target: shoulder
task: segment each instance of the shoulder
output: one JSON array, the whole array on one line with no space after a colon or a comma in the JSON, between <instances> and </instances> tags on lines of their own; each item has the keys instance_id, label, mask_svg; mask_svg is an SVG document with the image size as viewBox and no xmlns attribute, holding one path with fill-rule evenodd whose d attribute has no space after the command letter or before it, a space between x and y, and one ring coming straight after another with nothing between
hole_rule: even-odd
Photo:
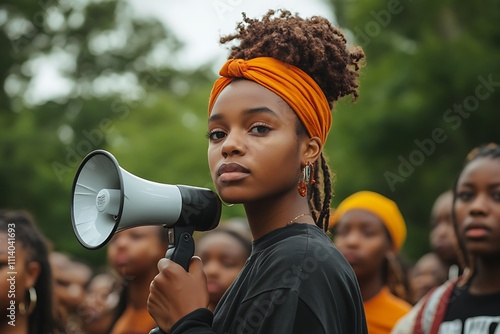
<instances>
[{"instance_id":1,"label":"shoulder","mask_svg":"<svg viewBox=\"0 0 500 334\"><path fill-rule=\"evenodd\" d=\"M381 312L389 314L394 319L398 319L409 312L412 308L411 304L400 298L394 295L390 292L388 287L384 287L382 291L378 295L373 298L369 300L364 302L364 307L367 313L373 314L378 316Z\"/></svg>"},{"instance_id":2,"label":"shoulder","mask_svg":"<svg viewBox=\"0 0 500 334\"><path fill-rule=\"evenodd\" d=\"M274 282L274 287L295 288L302 283L313 279L318 283L336 281L335 286L345 285L349 281L355 281L355 276L352 269L333 243L323 231L315 226L303 224L294 224L286 228L286 237L275 238L260 250L252 255L252 265L251 272L258 274L257 280L264 279L268 282Z\"/></svg>"},{"instance_id":3,"label":"shoulder","mask_svg":"<svg viewBox=\"0 0 500 334\"><path fill-rule=\"evenodd\" d=\"M262 252L261 260L264 262L273 262L265 265L286 266L284 267L298 266L304 269L308 268L322 271L338 273L350 268L348 264L333 243L323 231L315 226L303 224L295 224L299 226L289 226L295 229L296 233L275 243Z\"/></svg>"},{"instance_id":4,"label":"shoulder","mask_svg":"<svg viewBox=\"0 0 500 334\"><path fill-rule=\"evenodd\" d=\"M401 316L406 314L411 310L412 306L411 304L401 298L400 298L396 296L391 293L389 293L386 298L386 304L392 310L396 313L400 314Z\"/></svg>"},{"instance_id":5,"label":"shoulder","mask_svg":"<svg viewBox=\"0 0 500 334\"><path fill-rule=\"evenodd\" d=\"M415 333L421 333L428 332L433 324L440 321L446 310L451 293L456 286L458 279L452 279L428 292L410 311L410 312L401 318L393 329L392 334Z\"/></svg>"}]
</instances>

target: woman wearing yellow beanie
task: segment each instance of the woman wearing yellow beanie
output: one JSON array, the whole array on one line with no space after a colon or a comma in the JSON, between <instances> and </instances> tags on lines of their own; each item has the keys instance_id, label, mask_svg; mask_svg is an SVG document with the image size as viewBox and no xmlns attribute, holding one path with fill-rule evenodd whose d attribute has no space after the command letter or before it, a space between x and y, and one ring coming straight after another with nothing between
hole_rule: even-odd
<instances>
[{"instance_id":1,"label":"woman wearing yellow beanie","mask_svg":"<svg viewBox=\"0 0 500 334\"><path fill-rule=\"evenodd\" d=\"M334 242L354 269L361 290L369 334L390 333L395 323L411 309L411 305L405 301L407 294L407 285L406 277L396 256L404 243L406 236L406 226L402 215L395 202L377 193L369 191L362 191L349 196L340 204L331 217L329 227L334 229Z\"/></svg>"}]
</instances>

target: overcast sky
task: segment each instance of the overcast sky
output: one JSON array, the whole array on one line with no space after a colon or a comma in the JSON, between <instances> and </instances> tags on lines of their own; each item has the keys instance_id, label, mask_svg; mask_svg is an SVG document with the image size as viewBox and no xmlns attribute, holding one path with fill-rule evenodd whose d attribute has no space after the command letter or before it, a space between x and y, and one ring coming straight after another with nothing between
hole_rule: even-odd
<instances>
[{"instance_id":1,"label":"overcast sky","mask_svg":"<svg viewBox=\"0 0 500 334\"><path fill-rule=\"evenodd\" d=\"M323 0L203 0L185 0L181 1L167 0L128 0L133 7L136 14L142 16L154 16L166 25L168 30L173 32L185 46L178 55L176 66L180 69L189 69L199 67L210 61L214 63L214 72L218 71L226 59L228 54L226 47L219 44L220 35L225 35L234 31L237 23L241 21L242 17L241 13L245 12L249 17L260 17L270 9L286 9L303 17L318 15L324 16L334 23L331 7L325 4ZM37 71L35 77L25 95L30 103L42 103L47 100L60 96L65 96L71 91L72 83L60 75L57 68L63 63L61 59L53 57L38 60Z\"/></svg>"},{"instance_id":2,"label":"overcast sky","mask_svg":"<svg viewBox=\"0 0 500 334\"><path fill-rule=\"evenodd\" d=\"M182 66L190 67L197 66L210 59L216 59L218 66L223 64L228 52L225 47L219 44L219 36L234 32L237 22L241 21L242 17L241 13L246 12L249 17L260 17L269 9L275 9L282 8L290 10L292 13L297 12L303 17L308 17L314 15L321 15L333 21L333 17L331 7L325 4L323 0L186 0L181 1L165 0L128 0L134 7L138 14L155 16L165 23L169 29L175 33L182 42L186 43L186 47L181 54Z\"/></svg>"}]
</instances>

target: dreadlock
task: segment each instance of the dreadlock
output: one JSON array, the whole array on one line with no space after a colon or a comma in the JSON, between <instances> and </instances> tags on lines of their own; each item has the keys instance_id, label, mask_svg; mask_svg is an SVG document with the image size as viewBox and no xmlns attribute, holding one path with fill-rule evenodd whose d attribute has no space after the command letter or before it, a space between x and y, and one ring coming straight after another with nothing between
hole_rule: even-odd
<instances>
[{"instance_id":1,"label":"dreadlock","mask_svg":"<svg viewBox=\"0 0 500 334\"><path fill-rule=\"evenodd\" d=\"M473 275L474 273L474 258L468 253L463 240L460 236L456 214L455 207L457 199L457 193L458 183L460 176L466 167L472 162L480 158L490 158L492 159L500 157L500 146L495 143L484 144L471 150L466 157L465 162L457 177L456 177L453 189L453 204L452 217L454 230L458 241L458 256L460 264L464 272L460 284L466 284Z\"/></svg>"},{"instance_id":2,"label":"dreadlock","mask_svg":"<svg viewBox=\"0 0 500 334\"><path fill-rule=\"evenodd\" d=\"M328 101L331 109L339 98L349 95L353 95L353 102L358 99L358 71L365 53L358 47L348 48L346 38L340 30L332 26L327 19L316 16L304 19L286 10L270 10L260 20L248 18L243 12L243 21L237 25L236 33L225 36L219 40L223 44L239 40L237 45L231 46L229 58L238 58L247 60L259 57L271 57L295 66L307 73L320 86ZM317 225L327 231L330 212L330 206L332 195L332 175L325 156L322 152L318 161L315 165L313 173L315 182L308 193L309 206ZM299 121L297 133L305 132L304 125Z\"/></svg>"}]
</instances>

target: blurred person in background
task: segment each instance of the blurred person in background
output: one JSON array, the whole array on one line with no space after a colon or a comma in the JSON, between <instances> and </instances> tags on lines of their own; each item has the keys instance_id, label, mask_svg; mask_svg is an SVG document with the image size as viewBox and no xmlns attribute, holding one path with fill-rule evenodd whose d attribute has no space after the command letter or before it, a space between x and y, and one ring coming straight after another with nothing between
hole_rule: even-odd
<instances>
[{"instance_id":1,"label":"blurred person in background","mask_svg":"<svg viewBox=\"0 0 500 334\"><path fill-rule=\"evenodd\" d=\"M216 306L223 295L239 274L250 254L252 249L251 243L247 237L243 237L239 232L230 229L227 224L223 224L223 226L211 231L207 232L200 236L196 243L196 255L200 257L203 264L203 268L207 278L207 283L209 295L209 302L208 309L214 311Z\"/></svg>"},{"instance_id":2,"label":"blurred person in background","mask_svg":"<svg viewBox=\"0 0 500 334\"><path fill-rule=\"evenodd\" d=\"M432 289L444 283L448 278L448 268L441 260L437 254L432 251L421 256L410 271L409 279L411 292L411 303L414 305L428 292Z\"/></svg>"},{"instance_id":3,"label":"blurred person in background","mask_svg":"<svg viewBox=\"0 0 500 334\"><path fill-rule=\"evenodd\" d=\"M459 278L451 279L422 298L409 314L400 320L394 330L394 334L413 333L458 333L465 334L488 333L498 333L500 325L500 147L496 144L488 144L474 149L470 152L453 188L454 204L452 213L454 229L459 251L458 255L464 269L463 273Z\"/></svg>"},{"instance_id":4,"label":"blurred person in background","mask_svg":"<svg viewBox=\"0 0 500 334\"><path fill-rule=\"evenodd\" d=\"M112 327L117 319L119 310L118 304L123 287L121 283L121 277L117 277L116 274L109 271L105 271L96 274L90 281L87 288L85 299L78 312L82 319L82 329L84 333L91 334L105 334L110 333Z\"/></svg>"},{"instance_id":5,"label":"blurred person in background","mask_svg":"<svg viewBox=\"0 0 500 334\"><path fill-rule=\"evenodd\" d=\"M86 288L89 281L92 275L92 269L88 265L61 252L52 251L49 255L49 261L53 275L54 289L54 294L58 307L58 311L61 318L65 325L67 331L71 333L80 331L81 321L77 311L84 301Z\"/></svg>"},{"instance_id":6,"label":"blurred person in background","mask_svg":"<svg viewBox=\"0 0 500 334\"><path fill-rule=\"evenodd\" d=\"M123 288L119 303L119 316L110 333L115 334L137 334L142 333L147 334L157 325L147 310L150 283L158 273L157 262L165 256L168 246L167 230L160 226L142 226L132 228L116 233L109 242L107 250L108 262L112 268L122 278Z\"/></svg>"},{"instance_id":7,"label":"blurred person in background","mask_svg":"<svg viewBox=\"0 0 500 334\"><path fill-rule=\"evenodd\" d=\"M435 201L432 208L430 222L431 226L430 237L430 246L432 251L437 254L440 259L448 269L448 278L457 278L460 273L458 256L457 241L452 222L452 215L453 195L452 191L446 191L439 196Z\"/></svg>"},{"instance_id":8,"label":"blurred person in background","mask_svg":"<svg viewBox=\"0 0 500 334\"><path fill-rule=\"evenodd\" d=\"M49 244L36 225L32 216L24 211L0 210L0 306L3 315L0 320L0 334L35 334L63 333L62 326L56 321L53 294L53 285L50 265L48 257L49 253Z\"/></svg>"},{"instance_id":9,"label":"blurred person in background","mask_svg":"<svg viewBox=\"0 0 500 334\"><path fill-rule=\"evenodd\" d=\"M360 191L348 197L341 202L330 219L330 226L333 230L334 236L334 243L354 269L361 291L369 334L389 333L396 322L410 310L412 306L408 303L410 292L405 269L398 255L405 241L406 235L406 226L402 215L395 202L377 193L369 191Z\"/></svg>"},{"instance_id":10,"label":"blurred person in background","mask_svg":"<svg viewBox=\"0 0 500 334\"><path fill-rule=\"evenodd\" d=\"M227 230L231 230L236 232L239 234L249 242L252 243L253 239L248 221L246 218L242 217L233 217L231 218L222 220L219 224L219 227L222 227Z\"/></svg>"}]
</instances>

